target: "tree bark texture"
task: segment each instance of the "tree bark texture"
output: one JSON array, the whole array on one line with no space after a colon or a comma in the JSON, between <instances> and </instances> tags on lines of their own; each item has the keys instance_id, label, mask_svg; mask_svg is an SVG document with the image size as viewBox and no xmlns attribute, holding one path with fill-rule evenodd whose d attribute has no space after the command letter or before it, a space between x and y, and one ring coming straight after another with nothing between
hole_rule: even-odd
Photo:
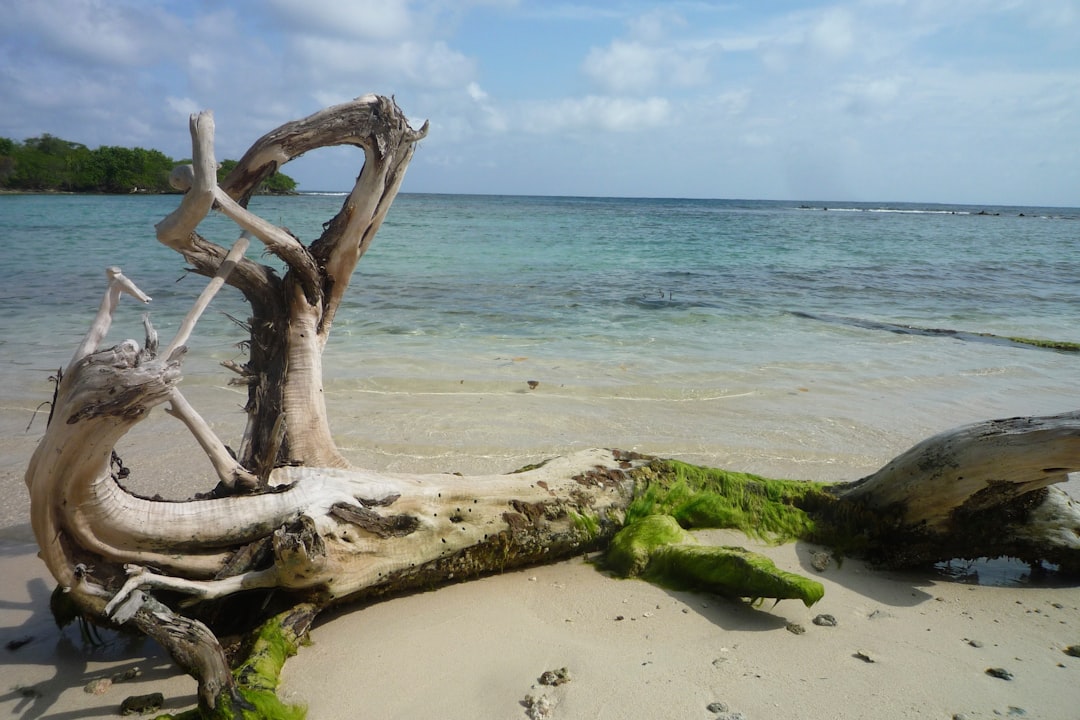
<instances>
[{"instance_id":1,"label":"tree bark texture","mask_svg":"<svg viewBox=\"0 0 1080 720\"><path fill-rule=\"evenodd\" d=\"M1033 563L1050 562L1072 572L1080 571L1080 511L1066 491L1054 486L1067 480L1069 473L1080 471L1080 410L1053 416L999 419L968 425L925 439L869 476L838 490L843 501L872 511L884 520L883 534L896 533L890 542L881 541L875 551L881 561L893 566L923 566L952 558L1015 557Z\"/></svg>"}]
</instances>

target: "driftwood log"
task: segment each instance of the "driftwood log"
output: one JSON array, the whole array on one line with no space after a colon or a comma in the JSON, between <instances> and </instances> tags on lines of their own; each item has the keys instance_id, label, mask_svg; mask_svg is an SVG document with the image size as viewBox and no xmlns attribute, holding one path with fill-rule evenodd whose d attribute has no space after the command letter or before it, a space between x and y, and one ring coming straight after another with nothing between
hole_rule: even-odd
<instances>
[{"instance_id":1,"label":"driftwood log","mask_svg":"<svg viewBox=\"0 0 1080 720\"><path fill-rule=\"evenodd\" d=\"M896 566L923 565L950 558L1006 555L1080 570L1080 519L1069 497L1052 486L1080 468L1080 414L996 421L962 428L922 442L868 478L843 486L766 480L608 450L591 450L498 476L377 474L350 467L332 440L322 390L322 351L355 266L370 244L392 203L417 143L428 129L413 130L393 100L369 95L283 126L257 141L221 186L217 185L211 114L192 116L193 164L176 169L172 180L185 194L177 210L157 225L157 238L211 280L174 337L163 349L147 319L144 340L102 347L122 294L150 300L119 268L109 268L106 295L86 337L59 379L50 422L26 472L34 533L64 606L89 623L129 625L157 639L199 683L199 714L221 718L253 711L251 691L273 694L273 682L250 683L251 672L231 668L217 635L252 628L236 619L267 621L294 644L320 610L333 604L431 586L613 545L611 566L626 574L645 574L735 596L818 599L820 584L781 572L735 551L700 549L682 528L727 523L780 538L813 539ZM230 452L178 390L185 345L202 311L226 283L241 291L252 307L249 362L230 366L248 386L247 423L238 453ZM290 159L321 146L355 144L366 153L363 168L341 210L310 245L247 211L247 200L261 181ZM193 434L210 459L220 483L207 494L183 503L149 500L130 493L113 449L120 438L159 404ZM231 250L200 236L196 227L212 208L225 213L242 229ZM243 255L252 240L285 263L283 276ZM787 518L771 525L763 519L766 504Z\"/></svg>"}]
</instances>

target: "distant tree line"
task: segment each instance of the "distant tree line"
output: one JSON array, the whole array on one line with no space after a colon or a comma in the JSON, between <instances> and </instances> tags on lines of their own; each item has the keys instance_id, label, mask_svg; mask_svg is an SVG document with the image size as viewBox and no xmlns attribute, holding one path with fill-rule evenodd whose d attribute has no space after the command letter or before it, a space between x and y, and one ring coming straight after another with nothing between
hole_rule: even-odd
<instances>
[{"instance_id":1,"label":"distant tree line","mask_svg":"<svg viewBox=\"0 0 1080 720\"><path fill-rule=\"evenodd\" d=\"M81 144L45 134L22 142L0 137L0 189L25 191L53 191L99 193L174 193L167 179L173 168L190 160L175 161L157 150L104 146L92 150ZM296 191L296 182L287 175L276 173L261 184L260 193L291 193ZM217 173L220 181L236 164L236 160L224 160Z\"/></svg>"}]
</instances>

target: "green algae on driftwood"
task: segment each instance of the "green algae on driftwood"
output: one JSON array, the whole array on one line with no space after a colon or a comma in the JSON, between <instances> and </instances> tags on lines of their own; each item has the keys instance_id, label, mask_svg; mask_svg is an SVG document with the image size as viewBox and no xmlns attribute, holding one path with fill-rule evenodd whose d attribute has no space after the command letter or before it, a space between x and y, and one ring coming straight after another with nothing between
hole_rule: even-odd
<instances>
[{"instance_id":1,"label":"green algae on driftwood","mask_svg":"<svg viewBox=\"0 0 1080 720\"><path fill-rule=\"evenodd\" d=\"M614 537L606 555L606 565L616 572L628 577L640 576L658 584L679 589L707 591L730 597L749 598L753 603L762 598L785 599L801 599L808 608L824 596L824 588L821 583L796 574L781 570L768 558L740 547L702 545L670 515L649 515L627 526Z\"/></svg>"},{"instance_id":2,"label":"green algae on driftwood","mask_svg":"<svg viewBox=\"0 0 1080 720\"><path fill-rule=\"evenodd\" d=\"M836 502L822 483L769 479L754 475L698 466L674 460L654 459L632 472L636 482L636 495L627 508L624 526L609 545L605 560L607 567L626 577L639 576L662 585L713 592L730 597L789 599L801 599L808 607L822 598L825 590L819 582L781 570L765 556L737 547L700 545L688 529L727 528L739 530L750 536L774 542L815 539L824 534L810 511Z\"/></svg>"},{"instance_id":3,"label":"green algae on driftwood","mask_svg":"<svg viewBox=\"0 0 1080 720\"><path fill-rule=\"evenodd\" d=\"M850 502L841 498L846 485L806 481L767 478L753 474L695 465L672 459L649 458L647 464L632 471L636 484L636 495L627 508L625 526L651 514L671 515L686 529L734 529L756 539L774 543L801 541L827 546L840 555L857 555L872 560L886 560L880 549L908 538L908 531L899 525L894 507L872 508L861 502Z\"/></svg>"},{"instance_id":4,"label":"green algae on driftwood","mask_svg":"<svg viewBox=\"0 0 1080 720\"><path fill-rule=\"evenodd\" d=\"M296 653L319 610L315 605L300 604L266 621L249 636L246 657L233 671L237 691L235 695L223 696L224 701L210 712L198 707L175 715L160 715L154 720L231 720L235 718L246 720L303 720L306 716L306 708L301 705L290 705L282 702L276 692L286 660Z\"/></svg>"},{"instance_id":5,"label":"green algae on driftwood","mask_svg":"<svg viewBox=\"0 0 1080 720\"><path fill-rule=\"evenodd\" d=\"M704 467L667 459L655 459L633 472L640 488L627 510L626 525L649 515L662 514L671 515L685 528L733 528L757 538L782 542L799 539L810 539L817 530L817 524L808 510L832 501L823 484L803 481L769 479L751 474Z\"/></svg>"}]
</instances>

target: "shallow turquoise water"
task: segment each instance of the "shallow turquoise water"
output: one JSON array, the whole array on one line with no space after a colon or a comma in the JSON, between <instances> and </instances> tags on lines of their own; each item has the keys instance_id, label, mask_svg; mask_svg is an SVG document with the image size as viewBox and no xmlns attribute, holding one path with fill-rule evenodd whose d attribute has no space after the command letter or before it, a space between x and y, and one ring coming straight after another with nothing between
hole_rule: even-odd
<instances>
[{"instance_id":1,"label":"shallow turquoise water","mask_svg":"<svg viewBox=\"0 0 1080 720\"><path fill-rule=\"evenodd\" d=\"M540 453L591 445L615 445L762 472L826 478L873 467L916 440L965 421L1073 410L1079 355L891 332L871 322L1080 342L1080 209L933 206L726 201L401 195L359 268L326 350L327 392L339 444L366 465L409 469L505 468ZM0 292L0 378L10 415L3 432L20 433L30 408L49 396L48 374L67 362L101 299L105 266L117 265L155 300L145 309L125 298L110 340L140 335L144 309L167 338L206 281L184 272L182 258L154 241L153 225L176 207L176 197L0 196L0 253L7 278ZM236 410L242 400L215 363L225 358L242 360L243 331L222 313L245 319L245 303L227 288L198 328L186 367L185 391ZM251 209L310 242L344 200L338 195L256 198ZM226 219L212 216L200 232L226 245L238 234ZM824 321L813 316L854 319L863 324Z\"/></svg>"},{"instance_id":2,"label":"shallow turquoise water","mask_svg":"<svg viewBox=\"0 0 1080 720\"><path fill-rule=\"evenodd\" d=\"M633 342L663 343L685 359L710 360L720 344L729 350L762 343L786 345L784 338L795 332L803 349L835 339L836 328L804 319L792 324L791 311L999 334L1076 339L1080 261L1076 255L1080 211L1024 208L993 209L995 216L974 215L975 208L869 204L826 211L773 202L401 195L357 275L335 339L344 349L382 344L394 336L407 351L421 335L444 347L510 344L543 345L550 355L599 359ZM81 332L76 312L96 306L104 267L117 263L154 297L153 315L163 326L175 321L202 281L184 275L182 259L153 240L153 225L176 205L171 197L0 196L1 249L7 280L0 293L8 339L19 331L46 334ZM341 196L257 198L251 208L310 241L341 203ZM201 232L226 244L236 236L228 221L213 217ZM243 313L243 304L223 296L222 303Z\"/></svg>"}]
</instances>

